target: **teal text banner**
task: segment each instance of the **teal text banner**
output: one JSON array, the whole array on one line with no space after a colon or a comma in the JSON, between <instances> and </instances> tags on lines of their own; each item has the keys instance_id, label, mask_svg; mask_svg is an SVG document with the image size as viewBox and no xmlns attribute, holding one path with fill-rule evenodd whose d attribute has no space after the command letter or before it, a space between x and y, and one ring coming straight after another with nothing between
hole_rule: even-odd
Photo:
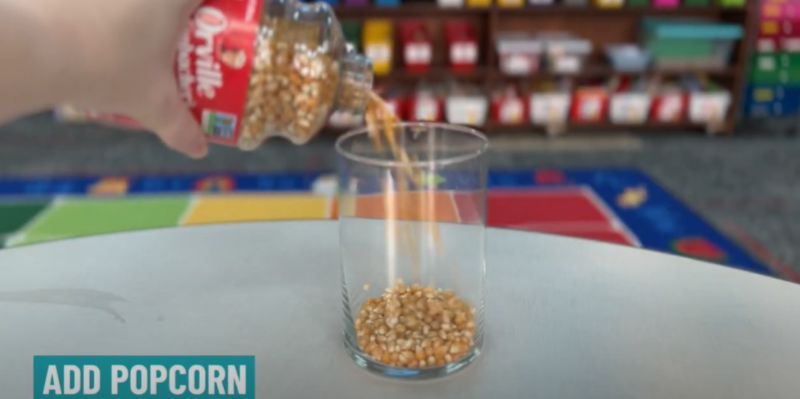
<instances>
[{"instance_id":1,"label":"teal text banner","mask_svg":"<svg viewBox=\"0 0 800 399\"><path fill-rule=\"evenodd\" d=\"M144 397L154 399L183 398L220 398L255 399L255 358L251 356L34 356L33 399L67 397L72 399L105 398L131 399Z\"/></svg>"}]
</instances>

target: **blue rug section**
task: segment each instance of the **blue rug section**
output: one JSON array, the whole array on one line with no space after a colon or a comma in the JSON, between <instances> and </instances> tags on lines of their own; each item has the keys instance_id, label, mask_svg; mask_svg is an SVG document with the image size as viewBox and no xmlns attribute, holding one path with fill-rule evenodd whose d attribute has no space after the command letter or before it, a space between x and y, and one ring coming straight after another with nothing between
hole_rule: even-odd
<instances>
[{"instance_id":1,"label":"blue rug section","mask_svg":"<svg viewBox=\"0 0 800 399\"><path fill-rule=\"evenodd\" d=\"M487 188L520 189L536 187L582 186L591 188L605 203L611 212L636 235L644 248L683 255L718 263L764 275L775 276L773 272L711 226L699 216L642 172L632 169L585 169L575 170L539 169L514 171L493 170L488 173ZM313 183L323 176L336 177L327 172L304 172L300 173L255 174L215 174L168 176L115 176L0 179L0 201L59 196L98 196L174 194L197 192L291 192L311 190ZM479 184L475 174L452 171L437 171L436 175L426 181L440 189L461 189Z\"/></svg>"}]
</instances>

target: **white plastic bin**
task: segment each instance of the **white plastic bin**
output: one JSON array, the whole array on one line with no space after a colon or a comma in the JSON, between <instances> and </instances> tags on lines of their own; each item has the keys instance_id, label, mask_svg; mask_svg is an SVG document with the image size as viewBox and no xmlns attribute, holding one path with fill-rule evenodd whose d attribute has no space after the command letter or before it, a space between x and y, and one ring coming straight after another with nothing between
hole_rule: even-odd
<instances>
[{"instance_id":1,"label":"white plastic bin","mask_svg":"<svg viewBox=\"0 0 800 399\"><path fill-rule=\"evenodd\" d=\"M439 6L445 8L455 8L464 7L464 0L437 0L438 7Z\"/></svg>"},{"instance_id":2,"label":"white plastic bin","mask_svg":"<svg viewBox=\"0 0 800 399\"><path fill-rule=\"evenodd\" d=\"M612 123L623 124L641 124L647 121L649 114L652 97L646 93L616 93L611 96L609 110L609 118Z\"/></svg>"},{"instance_id":3,"label":"white plastic bin","mask_svg":"<svg viewBox=\"0 0 800 399\"><path fill-rule=\"evenodd\" d=\"M500 70L505 74L510 75L523 76L535 74L539 69L543 47L542 42L535 39L527 35L513 34L500 34L497 40L496 46L499 58Z\"/></svg>"},{"instance_id":4,"label":"white plastic bin","mask_svg":"<svg viewBox=\"0 0 800 399\"><path fill-rule=\"evenodd\" d=\"M455 96L450 96L446 98L445 109L445 116L448 122L454 124L470 125L475 126L481 126L485 124L486 118L488 111L488 101L486 97L481 95L472 95L466 96L459 95Z\"/></svg>"},{"instance_id":5,"label":"white plastic bin","mask_svg":"<svg viewBox=\"0 0 800 399\"><path fill-rule=\"evenodd\" d=\"M701 92L697 91L690 94L688 111L688 115L691 122L698 123L718 122L724 119L726 116L732 101L731 94L725 91L715 92Z\"/></svg>"},{"instance_id":6,"label":"white plastic bin","mask_svg":"<svg viewBox=\"0 0 800 399\"><path fill-rule=\"evenodd\" d=\"M530 95L529 104L529 110L531 123L537 125L549 125L555 123L566 123L569 113L571 102L571 93L561 93L536 92Z\"/></svg>"}]
</instances>

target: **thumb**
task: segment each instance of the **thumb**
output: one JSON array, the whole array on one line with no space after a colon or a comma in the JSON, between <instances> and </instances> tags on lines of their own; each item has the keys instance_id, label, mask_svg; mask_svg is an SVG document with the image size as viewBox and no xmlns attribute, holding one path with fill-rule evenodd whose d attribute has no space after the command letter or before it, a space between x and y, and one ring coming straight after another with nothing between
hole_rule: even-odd
<instances>
[{"instance_id":1,"label":"thumb","mask_svg":"<svg viewBox=\"0 0 800 399\"><path fill-rule=\"evenodd\" d=\"M155 132L158 137L170 148L196 159L204 157L207 153L207 142L199 125L192 115L176 87L171 77L167 83L158 84L153 98L148 106L152 107L139 119L147 128Z\"/></svg>"}]
</instances>

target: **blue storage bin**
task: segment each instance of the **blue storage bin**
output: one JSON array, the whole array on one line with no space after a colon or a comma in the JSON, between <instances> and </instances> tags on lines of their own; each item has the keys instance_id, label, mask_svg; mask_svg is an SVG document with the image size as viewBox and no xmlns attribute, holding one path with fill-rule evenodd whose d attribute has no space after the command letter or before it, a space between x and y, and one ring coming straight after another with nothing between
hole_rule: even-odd
<instances>
[{"instance_id":1,"label":"blue storage bin","mask_svg":"<svg viewBox=\"0 0 800 399\"><path fill-rule=\"evenodd\" d=\"M338 5L340 4L340 0L320 0L323 2L332 5ZM306 2L313 2L317 0L315 0L309 0Z\"/></svg>"},{"instance_id":2,"label":"blue storage bin","mask_svg":"<svg viewBox=\"0 0 800 399\"><path fill-rule=\"evenodd\" d=\"M744 110L745 114L751 117L765 117L794 116L800 114L800 86L749 86L747 89L744 104Z\"/></svg>"},{"instance_id":3,"label":"blue storage bin","mask_svg":"<svg viewBox=\"0 0 800 399\"><path fill-rule=\"evenodd\" d=\"M374 4L377 6L382 6L386 7L386 6L390 7L399 6L401 1L397 0L374 0Z\"/></svg>"},{"instance_id":4,"label":"blue storage bin","mask_svg":"<svg viewBox=\"0 0 800 399\"><path fill-rule=\"evenodd\" d=\"M632 44L622 44L620 45L607 45L604 49L606 55L615 71L624 72L640 72L646 70L649 64L650 58L648 53L640 47Z\"/></svg>"},{"instance_id":5,"label":"blue storage bin","mask_svg":"<svg viewBox=\"0 0 800 399\"><path fill-rule=\"evenodd\" d=\"M736 41L743 37L743 28L736 24L726 24L699 18L654 18L643 18L640 27L640 38L642 46L648 50L657 66L661 66L723 68L727 67Z\"/></svg>"}]
</instances>

